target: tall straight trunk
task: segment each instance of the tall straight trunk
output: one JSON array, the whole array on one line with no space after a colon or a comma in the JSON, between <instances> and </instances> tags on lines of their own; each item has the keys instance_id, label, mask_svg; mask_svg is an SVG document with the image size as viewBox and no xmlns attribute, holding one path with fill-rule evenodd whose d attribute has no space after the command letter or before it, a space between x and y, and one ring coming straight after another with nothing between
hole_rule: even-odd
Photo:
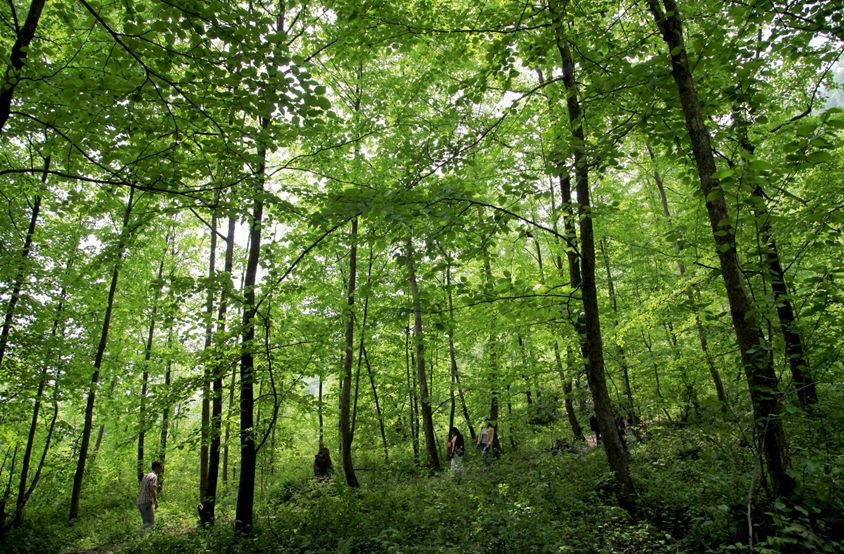
<instances>
[{"instance_id":1,"label":"tall straight trunk","mask_svg":"<svg viewBox=\"0 0 844 554\"><path fill-rule=\"evenodd\" d=\"M349 272L347 292L347 304L343 374L340 411L341 457L347 485L356 488L360 486L355 473L351 450L353 439L352 435L350 411L353 361L354 337L354 297L356 281L357 244L358 234L358 219L356 216L352 222L350 238Z\"/></svg>"},{"instance_id":2,"label":"tall straight trunk","mask_svg":"<svg viewBox=\"0 0 844 554\"><path fill-rule=\"evenodd\" d=\"M573 433L574 438L578 440L585 441L585 437L582 429L576 417L576 413L574 408L572 396L572 386L570 378L566 378L560 353L559 343L555 339L554 346L555 361L563 383L564 397L564 404L568 420Z\"/></svg>"},{"instance_id":3,"label":"tall straight trunk","mask_svg":"<svg viewBox=\"0 0 844 554\"><path fill-rule=\"evenodd\" d=\"M449 352L451 372L454 381L465 422L473 443L476 442L476 432L473 425L465 399L465 396L461 387L454 343L454 329L456 324L454 316L453 299L453 295L451 283L451 263L450 258L446 269L446 285L448 296L449 318L448 336L449 342Z\"/></svg>"},{"instance_id":4,"label":"tall straight trunk","mask_svg":"<svg viewBox=\"0 0 844 554\"><path fill-rule=\"evenodd\" d=\"M757 221L760 242L765 245L764 252L760 252L761 262L769 277L777 314L780 322L780 331L783 337L786 356L799 402L803 409L807 409L817 402L817 392L806 357L789 292L777 245L775 241L771 224L771 215L767 206L767 198L760 184L756 183L752 192L752 205L754 216ZM742 114L735 110L734 114L740 147L750 156L754 156L755 148L748 138L747 124Z\"/></svg>"},{"instance_id":5,"label":"tall straight trunk","mask_svg":"<svg viewBox=\"0 0 844 554\"><path fill-rule=\"evenodd\" d=\"M389 453L385 429L384 418L381 409L375 383L374 374L370 364L366 348L364 347L362 352L367 370L376 409L376 412L379 423L379 427L385 456L385 463L389 463Z\"/></svg>"},{"instance_id":6,"label":"tall straight trunk","mask_svg":"<svg viewBox=\"0 0 844 554\"><path fill-rule=\"evenodd\" d=\"M565 37L560 7L557 0L549 0L548 4L553 20L556 45L560 54L571 133L571 142L573 150L580 225L580 243L581 285L585 324L585 336L584 347L589 386L600 430L604 438L603 445L616 482L616 496L621 506L629 510L635 509L637 495L629 470L627 453L616 429L614 417L606 382L595 274L595 250L588 177L588 165L586 156L582 114L577 94L574 63Z\"/></svg>"},{"instance_id":7,"label":"tall straight trunk","mask_svg":"<svg viewBox=\"0 0 844 554\"><path fill-rule=\"evenodd\" d=\"M705 125L685 48L682 25L675 0L663 0L665 14L657 0L648 0L648 4L670 53L673 77L677 86L714 238L731 311L733 322L751 398L757 435L761 437L761 445L775 496L789 497L795 490L795 480L788 474L789 464L785 435L781 420L778 396L778 381L769 351L744 284L735 242L735 232L720 182L715 178L716 166L708 132Z\"/></svg>"},{"instance_id":8,"label":"tall straight trunk","mask_svg":"<svg viewBox=\"0 0 844 554\"><path fill-rule=\"evenodd\" d=\"M566 414L575 439L585 441L585 437L577 418L572 396L573 389L570 375L574 372L574 363L567 363L569 371L564 370L559 351L559 344L556 339L554 342L555 358L563 389ZM571 215L570 196L570 183L567 177L560 177L560 187L564 203L568 203L568 208L564 207L564 230L566 238L573 243L577 239ZM571 286L575 288L580 286L580 276L577 253L571 248L567 248L567 259L569 266L569 277ZM537 253L537 260L543 284L545 277L540 248L538 241L534 241ZM577 324L578 337L582 347L584 334L580 330L582 320L578 317ZM562 269L562 260L558 257L557 263L559 268ZM524 348L519 336L521 349ZM553 206L553 190L552 192L552 208Z\"/></svg>"},{"instance_id":9,"label":"tall straight trunk","mask_svg":"<svg viewBox=\"0 0 844 554\"><path fill-rule=\"evenodd\" d=\"M555 165L558 173L557 180L560 192L561 203L560 207L563 217L563 226L569 283L574 291L579 291L582 283L580 267L580 255L577 249L577 233L575 225L575 212L571 196L571 181L563 159L557 159ZM585 437L577 419L573 404L571 375L574 374L579 377L567 347L567 360L568 372L560 375L563 381L563 389L566 400L565 404L567 415L575 438L584 441ZM584 369L587 371L585 341L586 334L584 318L579 315L573 318L573 322L584 361ZM556 231L556 210L555 197L552 183L551 190L552 212L554 216L554 228ZM536 247L540 271L544 282L544 273L541 260L541 250L537 242ZM562 271L562 260L558 252L556 261L558 269ZM553 105L549 97L549 114L553 114ZM540 81L544 83L543 73L538 72ZM555 347L559 350L559 345L555 342ZM559 242L559 238L555 237L555 242ZM562 363L557 364L561 367Z\"/></svg>"},{"instance_id":10,"label":"tall straight trunk","mask_svg":"<svg viewBox=\"0 0 844 554\"><path fill-rule=\"evenodd\" d=\"M28 229L20 256L19 267L13 285L8 305L4 317L3 325L0 331L0 368L3 362L13 321L14 313L20 297L21 291L27 272L26 267L32 247L33 240L41 207L42 199L41 194L35 194ZM45 159L44 170L42 176L42 183L46 183L51 159L49 155Z\"/></svg>"},{"instance_id":11,"label":"tall straight trunk","mask_svg":"<svg viewBox=\"0 0 844 554\"><path fill-rule=\"evenodd\" d=\"M28 476L31 459L44 390L49 376L48 369L49 365L47 361L52 359L56 349L51 345L48 349L46 358L42 366L29 430L22 463L15 513L12 525L16 527L22 523L24 509L29 496L37 483L34 478L28 494L27 489ZM53 342L58 338L60 328L64 319L64 306L67 290L63 284L61 290L50 337ZM69 257L65 265L65 276L69 275L76 250L75 246L73 252ZM48 448L53 426L51 424L50 433L44 448L44 456ZM54 387L58 392L58 381Z\"/></svg>"},{"instance_id":12,"label":"tall straight trunk","mask_svg":"<svg viewBox=\"0 0 844 554\"><path fill-rule=\"evenodd\" d=\"M500 433L499 421L499 384L498 379L499 375L498 362L496 347L496 322L494 316L490 321L490 332L487 344L490 358L490 373L491 393L489 418L494 426L495 430L491 447L494 456L500 456L502 450L499 438ZM484 262L484 275L488 290L492 290L494 286L494 282L486 242L482 246L482 251ZM479 209L479 216L482 215Z\"/></svg>"},{"instance_id":13,"label":"tall straight trunk","mask_svg":"<svg viewBox=\"0 0 844 554\"><path fill-rule=\"evenodd\" d=\"M695 283L692 290L687 290L687 295L690 305L693 306L695 325L700 345L712 380L716 390L717 397L721 406L721 411L725 412L729 406L719 371L716 367L708 346L708 339L700 317L701 294L699 285ZM656 166L654 154L650 146L646 145L647 150L654 166L654 176L661 202L663 213L670 224L672 219L668 204L663 181ZM677 266L681 278L685 276L686 268L682 260L678 259ZM676 350L677 342L669 322L667 322L669 329L669 336Z\"/></svg>"},{"instance_id":14,"label":"tall straight trunk","mask_svg":"<svg viewBox=\"0 0 844 554\"><path fill-rule=\"evenodd\" d=\"M416 366L421 408L422 423L426 445L428 467L433 470L440 470L440 464L433 425L431 399L429 393L428 383L426 377L422 314L415 269L412 237L409 233L406 240L406 251L408 271L408 277L414 311L414 340L416 352Z\"/></svg>"},{"instance_id":15,"label":"tall straight trunk","mask_svg":"<svg viewBox=\"0 0 844 554\"><path fill-rule=\"evenodd\" d=\"M355 380L355 384L354 399L352 411L351 431L353 437L356 427L356 423L357 407L359 395L359 382L362 364L364 360L365 340L365 334L368 316L369 293L371 282L371 274L373 258L373 249L370 244L367 273L366 292L364 299L363 316L361 326L361 330L358 351L358 356Z\"/></svg>"},{"instance_id":16,"label":"tall straight trunk","mask_svg":"<svg viewBox=\"0 0 844 554\"><path fill-rule=\"evenodd\" d=\"M637 418L627 362L624 347L619 344L617 346L623 377L625 395L627 400L627 416L629 421L636 422ZM619 315L617 302L617 298L609 262L609 257L606 246L606 241L602 238L599 242L599 246L601 251L607 276L608 290L614 317L613 324L617 332L619 325Z\"/></svg>"},{"instance_id":17,"label":"tall straight trunk","mask_svg":"<svg viewBox=\"0 0 844 554\"><path fill-rule=\"evenodd\" d=\"M12 101L15 89L20 80L21 74L32 40L35 35L37 28L46 0L32 0L24 25L16 33L16 40L12 47L9 63L0 86L0 132L1 134L10 115Z\"/></svg>"},{"instance_id":18,"label":"tall straight trunk","mask_svg":"<svg viewBox=\"0 0 844 554\"><path fill-rule=\"evenodd\" d=\"M223 379L225 372L225 364L215 360L214 364L211 403L211 415L209 431L210 440L209 447L208 469L205 494L202 501L201 522L205 524L213 524L215 519L215 510L219 476L220 454L222 423L222 411ZM217 348L221 350L225 346L223 341L225 336L228 304L228 296L227 287L222 287L217 316L217 327L216 334L218 338ZM224 275L229 279L233 268L234 237L236 225L236 218L230 214L228 221L224 267Z\"/></svg>"},{"instance_id":19,"label":"tall straight trunk","mask_svg":"<svg viewBox=\"0 0 844 554\"><path fill-rule=\"evenodd\" d=\"M162 414L162 420L160 434L158 459L162 464L166 464L167 445L171 407L170 402L166 400ZM164 388L168 391L170 390L172 375L172 361L169 356L165 363ZM172 351L173 337L173 325L172 316L168 314L166 325L168 329L167 348L169 353ZM157 487L160 494L163 490L165 475L163 473L159 475Z\"/></svg>"},{"instance_id":20,"label":"tall straight trunk","mask_svg":"<svg viewBox=\"0 0 844 554\"><path fill-rule=\"evenodd\" d=\"M158 304L163 285L162 279L165 261L169 244L165 244L165 250L162 256L157 273L156 284L145 346L143 366L141 398L140 399L138 444L137 455L137 473L139 482L144 478L144 456L146 428L146 402L148 390L149 374L149 366L151 358L154 335L158 310ZM169 243L169 233L166 241Z\"/></svg>"},{"instance_id":21,"label":"tall straight trunk","mask_svg":"<svg viewBox=\"0 0 844 554\"><path fill-rule=\"evenodd\" d=\"M256 451L254 421L254 359L253 354L255 335L255 321L256 309L255 292L260 253L263 207L263 198L267 149L262 145L258 152L259 165L256 174L253 209L249 232L250 236L250 245L244 281L244 293L240 366L240 470L236 512L235 531L250 534L252 529L256 469ZM266 130L270 124L269 118L262 118L261 127Z\"/></svg>"},{"instance_id":22,"label":"tall straight trunk","mask_svg":"<svg viewBox=\"0 0 844 554\"><path fill-rule=\"evenodd\" d=\"M210 406L211 400L212 362L210 354L212 348L214 303L216 268L217 233L218 216L216 207L211 213L209 258L205 312L205 329L203 350L206 358L203 369L200 438L199 491L200 502L203 503L206 496L208 467Z\"/></svg>"},{"instance_id":23,"label":"tall straight trunk","mask_svg":"<svg viewBox=\"0 0 844 554\"><path fill-rule=\"evenodd\" d=\"M410 350L410 329L406 326L405 331L406 383L408 392L409 414L409 423L414 459L418 464L419 454L418 427L418 421L416 409L416 385L411 375L411 367L413 364L412 356ZM417 422L415 426L414 422Z\"/></svg>"},{"instance_id":24,"label":"tall straight trunk","mask_svg":"<svg viewBox=\"0 0 844 554\"><path fill-rule=\"evenodd\" d=\"M102 363L108 342L109 331L120 268L128 240L130 217L134 202L135 189L130 187L130 194L124 211L116 259L113 267L104 318L99 341L95 356L86 406L83 430L73 482L70 505L69 518L73 520L78 518L79 514L81 491L93 423L93 417L96 395Z\"/></svg>"}]
</instances>

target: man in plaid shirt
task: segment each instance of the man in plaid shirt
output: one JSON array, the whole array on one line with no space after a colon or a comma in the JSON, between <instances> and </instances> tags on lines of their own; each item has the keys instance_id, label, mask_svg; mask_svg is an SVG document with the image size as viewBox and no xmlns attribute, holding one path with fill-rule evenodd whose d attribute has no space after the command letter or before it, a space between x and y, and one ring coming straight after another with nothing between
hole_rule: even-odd
<instances>
[{"instance_id":1,"label":"man in plaid shirt","mask_svg":"<svg viewBox=\"0 0 844 554\"><path fill-rule=\"evenodd\" d=\"M158 475L163 471L163 464L158 461L154 461L151 467L152 471L143 477L140 484L140 490L138 500L138 506L141 513L143 522L142 529L148 528L154 526L154 509L158 509L157 492Z\"/></svg>"}]
</instances>

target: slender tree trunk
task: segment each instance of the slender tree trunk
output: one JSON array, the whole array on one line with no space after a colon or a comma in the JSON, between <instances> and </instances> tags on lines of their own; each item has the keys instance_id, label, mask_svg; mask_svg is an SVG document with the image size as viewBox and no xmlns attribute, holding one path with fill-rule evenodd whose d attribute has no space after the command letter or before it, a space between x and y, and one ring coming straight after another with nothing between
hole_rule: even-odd
<instances>
[{"instance_id":1,"label":"slender tree trunk","mask_svg":"<svg viewBox=\"0 0 844 554\"><path fill-rule=\"evenodd\" d=\"M786 282L785 276L771 224L771 215L767 207L767 198L761 186L756 184L752 192L753 199L751 203L757 224L760 241L765 245L764 252L760 253L761 261L771 281L771 287L785 347L785 352L800 405L803 409L807 409L817 402L817 393L804 350L793 307ZM745 118L738 111L734 111L739 142L743 150L752 158L755 150L748 137Z\"/></svg>"},{"instance_id":2,"label":"slender tree trunk","mask_svg":"<svg viewBox=\"0 0 844 554\"><path fill-rule=\"evenodd\" d=\"M128 240L130 215L133 207L135 189L131 187L129 196L124 213L118 247L118 253L113 268L103 323L93 365L94 370L92 374L89 392L87 398L83 431L72 489L69 517L72 520L78 519L79 514L81 491L93 423L93 417L95 401L102 363L108 342L108 337L115 295L118 282L120 268Z\"/></svg>"},{"instance_id":3,"label":"slender tree trunk","mask_svg":"<svg viewBox=\"0 0 844 554\"><path fill-rule=\"evenodd\" d=\"M361 370L361 366L364 359L365 341L365 334L368 316L369 293L371 282L371 274L373 258L373 249L370 244L367 273L366 290L364 301L363 316L361 326L361 333L359 342L357 366L356 370L354 400L352 412L351 432L353 437L356 427L356 421L357 407L359 395L359 382Z\"/></svg>"},{"instance_id":4,"label":"slender tree trunk","mask_svg":"<svg viewBox=\"0 0 844 554\"><path fill-rule=\"evenodd\" d=\"M386 436L384 420L380 405L374 378L374 372L373 372L368 358L368 354L365 346L362 352L366 366L376 409L385 457L385 463L389 463L389 454Z\"/></svg>"},{"instance_id":5,"label":"slender tree trunk","mask_svg":"<svg viewBox=\"0 0 844 554\"><path fill-rule=\"evenodd\" d=\"M208 469L205 494L200 512L201 522L206 525L214 524L215 518L215 510L219 476L222 412L223 380L225 372L225 364L219 361L214 361L213 379L211 403L211 415L209 433L210 440L209 447ZM228 294L227 287L222 287L217 317L217 347L220 351L224 348L228 303ZM236 225L236 218L230 214L228 221L224 267L224 274L229 280L233 267L234 237Z\"/></svg>"},{"instance_id":6,"label":"slender tree trunk","mask_svg":"<svg viewBox=\"0 0 844 554\"><path fill-rule=\"evenodd\" d=\"M244 292L241 355L240 360L240 467L238 493L236 508L235 531L247 534L251 533L252 527L256 470L256 450L254 420L254 352L256 306L255 293L260 253L263 210L263 198L267 149L262 145L258 150L259 167L257 168L252 219L250 226L250 245L244 281ZM261 129L267 129L270 124L269 118L261 118Z\"/></svg>"},{"instance_id":7,"label":"slender tree trunk","mask_svg":"<svg viewBox=\"0 0 844 554\"><path fill-rule=\"evenodd\" d=\"M166 464L167 442L169 430L169 421L171 409L169 400L166 400L162 416L162 420L160 436L158 460L163 464ZM167 392L170 390L172 375L172 360L168 357L165 365L164 388ZM173 338L172 321L172 316L168 315L167 320L168 334L167 345L168 353L172 351ZM160 494L163 490L165 475L163 473L159 475L157 487Z\"/></svg>"},{"instance_id":8,"label":"slender tree trunk","mask_svg":"<svg viewBox=\"0 0 844 554\"><path fill-rule=\"evenodd\" d=\"M433 470L440 470L439 457L435 437L432 416L432 410L425 370L425 362L422 315L414 262L414 252L412 242L412 236L408 234L406 242L406 251L408 270L408 276L414 310L414 339L416 350L416 366L419 389L423 430L425 437L428 462L428 467Z\"/></svg>"},{"instance_id":9,"label":"slender tree trunk","mask_svg":"<svg viewBox=\"0 0 844 554\"><path fill-rule=\"evenodd\" d=\"M3 81L0 85L0 132L1 134L10 115L12 101L15 89L20 80L26 57L35 34L46 0L32 0L24 25L16 32L16 40L12 47L10 58L10 63L6 70Z\"/></svg>"},{"instance_id":10,"label":"slender tree trunk","mask_svg":"<svg viewBox=\"0 0 844 554\"><path fill-rule=\"evenodd\" d=\"M588 177L588 166L586 157L582 115L576 89L573 60L565 37L560 7L556 0L548 0L554 25L556 45L561 56L564 86L566 91L568 114L571 128L580 224L580 241L581 285L585 324L585 355L589 385L600 430L604 438L603 445L616 482L616 496L621 506L628 510L635 509L637 494L630 475L626 450L617 432L606 383L603 350L595 276L595 251Z\"/></svg>"},{"instance_id":11,"label":"slender tree trunk","mask_svg":"<svg viewBox=\"0 0 844 554\"><path fill-rule=\"evenodd\" d=\"M664 0L665 14L657 0L648 0L648 4L670 53L673 77L676 82L697 167L729 301L734 326L752 402L757 435L761 436L761 446L776 496L789 497L795 490L795 480L787 473L790 464L787 455L787 445L781 420L778 396L778 382L769 351L745 287L736 249L735 236L723 191L715 175L716 167L708 131L705 125L685 48L682 25L677 5L674 0Z\"/></svg>"},{"instance_id":12,"label":"slender tree trunk","mask_svg":"<svg viewBox=\"0 0 844 554\"><path fill-rule=\"evenodd\" d=\"M354 469L351 450L353 440L350 412L354 341L354 297L356 281L357 244L358 232L358 217L352 220L350 239L349 273L347 293L347 304L343 374L340 411L341 457L347 485L355 488L360 487Z\"/></svg>"},{"instance_id":13,"label":"slender tree trunk","mask_svg":"<svg viewBox=\"0 0 844 554\"><path fill-rule=\"evenodd\" d=\"M139 483L143 478L144 474L144 457L145 435L147 425L146 420L146 401L148 389L149 373L149 365L151 358L154 334L158 310L158 304L163 285L163 273L166 255L169 248L169 244L165 244L165 249L160 262L157 274L156 283L157 283L154 295L144 354L144 363L142 379L142 386L140 404L138 444L138 457L137 470ZM169 243L170 238L169 233L165 242Z\"/></svg>"},{"instance_id":14,"label":"slender tree trunk","mask_svg":"<svg viewBox=\"0 0 844 554\"><path fill-rule=\"evenodd\" d=\"M628 420L635 423L638 419L636 413L631 384L630 383L629 371L623 346L619 343L617 347L619 354L619 358L622 369L624 384L625 395L627 400L627 412ZM606 247L605 241L602 237L599 244L607 276L608 290L613 310L614 318L613 324L617 332L619 326L618 321L619 315L617 301L612 274L609 263L609 258Z\"/></svg>"},{"instance_id":15,"label":"slender tree trunk","mask_svg":"<svg viewBox=\"0 0 844 554\"><path fill-rule=\"evenodd\" d=\"M449 341L449 352L452 376L457 390L458 396L465 422L473 443L476 442L476 432L470 416L463 391L460 382L454 343L454 329L456 325L454 316L453 299L453 294L451 284L451 263L449 259L446 271L446 286L448 295L449 317L449 329L448 333Z\"/></svg>"},{"instance_id":16,"label":"slender tree trunk","mask_svg":"<svg viewBox=\"0 0 844 554\"><path fill-rule=\"evenodd\" d=\"M214 303L216 270L217 228L218 220L216 207L211 214L208 275L207 289L206 293L204 350L206 359L203 370L200 434L199 494L200 502L204 504L207 493L208 460L209 452L209 431L212 371L212 363L210 353L212 348Z\"/></svg>"},{"instance_id":17,"label":"slender tree trunk","mask_svg":"<svg viewBox=\"0 0 844 554\"><path fill-rule=\"evenodd\" d=\"M52 359L56 349L51 345L48 349L46 358L42 366L33 409L33 413L29 430L23 458L14 518L12 523L13 527L19 526L23 521L23 513L28 498L35 486L37 479L34 478L28 494L27 485L30 462L35 439L44 390L49 376L48 367L48 360ZM50 336L51 340L55 340L59 334L59 329L64 318L64 307L67 291L66 287L62 286ZM73 254L69 257L65 265L65 275L69 275L76 250L74 247ZM44 450L45 457L48 449L54 423L56 419L54 415ZM58 391L58 381L54 388Z\"/></svg>"},{"instance_id":18,"label":"slender tree trunk","mask_svg":"<svg viewBox=\"0 0 844 554\"><path fill-rule=\"evenodd\" d=\"M416 386L411 374L411 367L413 363L410 347L410 329L406 326L405 331L406 384L408 392L409 418L409 423L414 459L418 464L419 456L419 445L417 428L418 424L415 427L414 423L417 419L415 407L416 403Z\"/></svg>"},{"instance_id":19,"label":"slender tree trunk","mask_svg":"<svg viewBox=\"0 0 844 554\"><path fill-rule=\"evenodd\" d=\"M694 311L695 326L697 331L698 338L708 369L716 390L716 394L721 405L721 411L726 412L728 403L724 387L719 372L716 367L708 346L708 339L700 317L701 294L699 285L695 283L692 290L687 291L688 300ZM654 178L660 198L664 215L670 224L672 219L669 209L663 181L656 166L654 154L650 146L646 145L649 155L654 166ZM677 264L681 278L685 276L686 266L679 258ZM677 348L677 341L669 322L669 336L675 348Z\"/></svg>"},{"instance_id":20,"label":"slender tree trunk","mask_svg":"<svg viewBox=\"0 0 844 554\"><path fill-rule=\"evenodd\" d=\"M554 344L554 349L555 359L560 377L563 382L564 398L564 404L568 420L572 430L574 438L578 440L585 441L585 437L577 419L575 410L573 404L571 378L566 378L560 353L559 343L555 339Z\"/></svg>"},{"instance_id":21,"label":"slender tree trunk","mask_svg":"<svg viewBox=\"0 0 844 554\"><path fill-rule=\"evenodd\" d=\"M42 202L41 194L35 194L28 228L20 258L20 264L15 278L7 308L4 317L3 325L0 331L0 368L3 362L13 321L14 313L19 300L24 280L27 273L26 265L30 254ZM42 183L46 183L51 159L49 155L45 160L44 170L42 176Z\"/></svg>"}]
</instances>

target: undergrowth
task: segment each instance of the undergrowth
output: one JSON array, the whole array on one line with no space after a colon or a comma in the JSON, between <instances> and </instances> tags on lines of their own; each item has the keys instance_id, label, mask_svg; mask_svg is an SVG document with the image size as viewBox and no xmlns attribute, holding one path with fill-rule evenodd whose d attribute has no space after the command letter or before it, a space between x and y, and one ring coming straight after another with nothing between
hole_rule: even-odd
<instances>
[{"instance_id":1,"label":"undergrowth","mask_svg":"<svg viewBox=\"0 0 844 554\"><path fill-rule=\"evenodd\" d=\"M0 541L0 551L76 553L86 552L165 553L212 552L437 552L455 549L465 552L576 552L641 553L749 551L763 552L844 551L844 542L837 524L842 514L842 444L828 433L829 421L844 423L844 413L828 412L825 426L807 416L793 432L794 474L800 486L795 500L770 502L767 498L755 458L745 436L735 432L736 426L709 422L705 426L681 428L652 425L645 439L630 445L631 469L640 497L638 513L631 515L618 508L612 493L611 477L602 449L554 453L544 434L524 439L518 450L508 451L487 469L476 451L467 451L461 476L445 471L434 475L406 461L384 465L360 456L362 488L350 489L338 481L320 482L307 477L308 460L270 482L255 504L255 530L250 537L236 537L233 532L233 493L219 500L217 525L211 529L197 528L192 489L176 485L163 497L155 528L146 534L139 531L140 517L133 503L135 482L112 474L88 493L99 504L85 507L83 519L67 524L61 496L34 502L24 526L8 532Z\"/></svg>"}]
</instances>

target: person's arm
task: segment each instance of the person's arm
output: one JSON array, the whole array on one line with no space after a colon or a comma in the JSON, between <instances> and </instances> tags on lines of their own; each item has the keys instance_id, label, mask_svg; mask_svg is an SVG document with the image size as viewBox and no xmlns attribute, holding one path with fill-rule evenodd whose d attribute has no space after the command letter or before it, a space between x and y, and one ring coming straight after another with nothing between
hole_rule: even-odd
<instances>
[{"instance_id":1,"label":"person's arm","mask_svg":"<svg viewBox=\"0 0 844 554\"><path fill-rule=\"evenodd\" d=\"M157 475L154 480L150 480L149 485L148 485L151 491L151 495L152 501L154 508L158 509L157 492Z\"/></svg>"}]
</instances>

